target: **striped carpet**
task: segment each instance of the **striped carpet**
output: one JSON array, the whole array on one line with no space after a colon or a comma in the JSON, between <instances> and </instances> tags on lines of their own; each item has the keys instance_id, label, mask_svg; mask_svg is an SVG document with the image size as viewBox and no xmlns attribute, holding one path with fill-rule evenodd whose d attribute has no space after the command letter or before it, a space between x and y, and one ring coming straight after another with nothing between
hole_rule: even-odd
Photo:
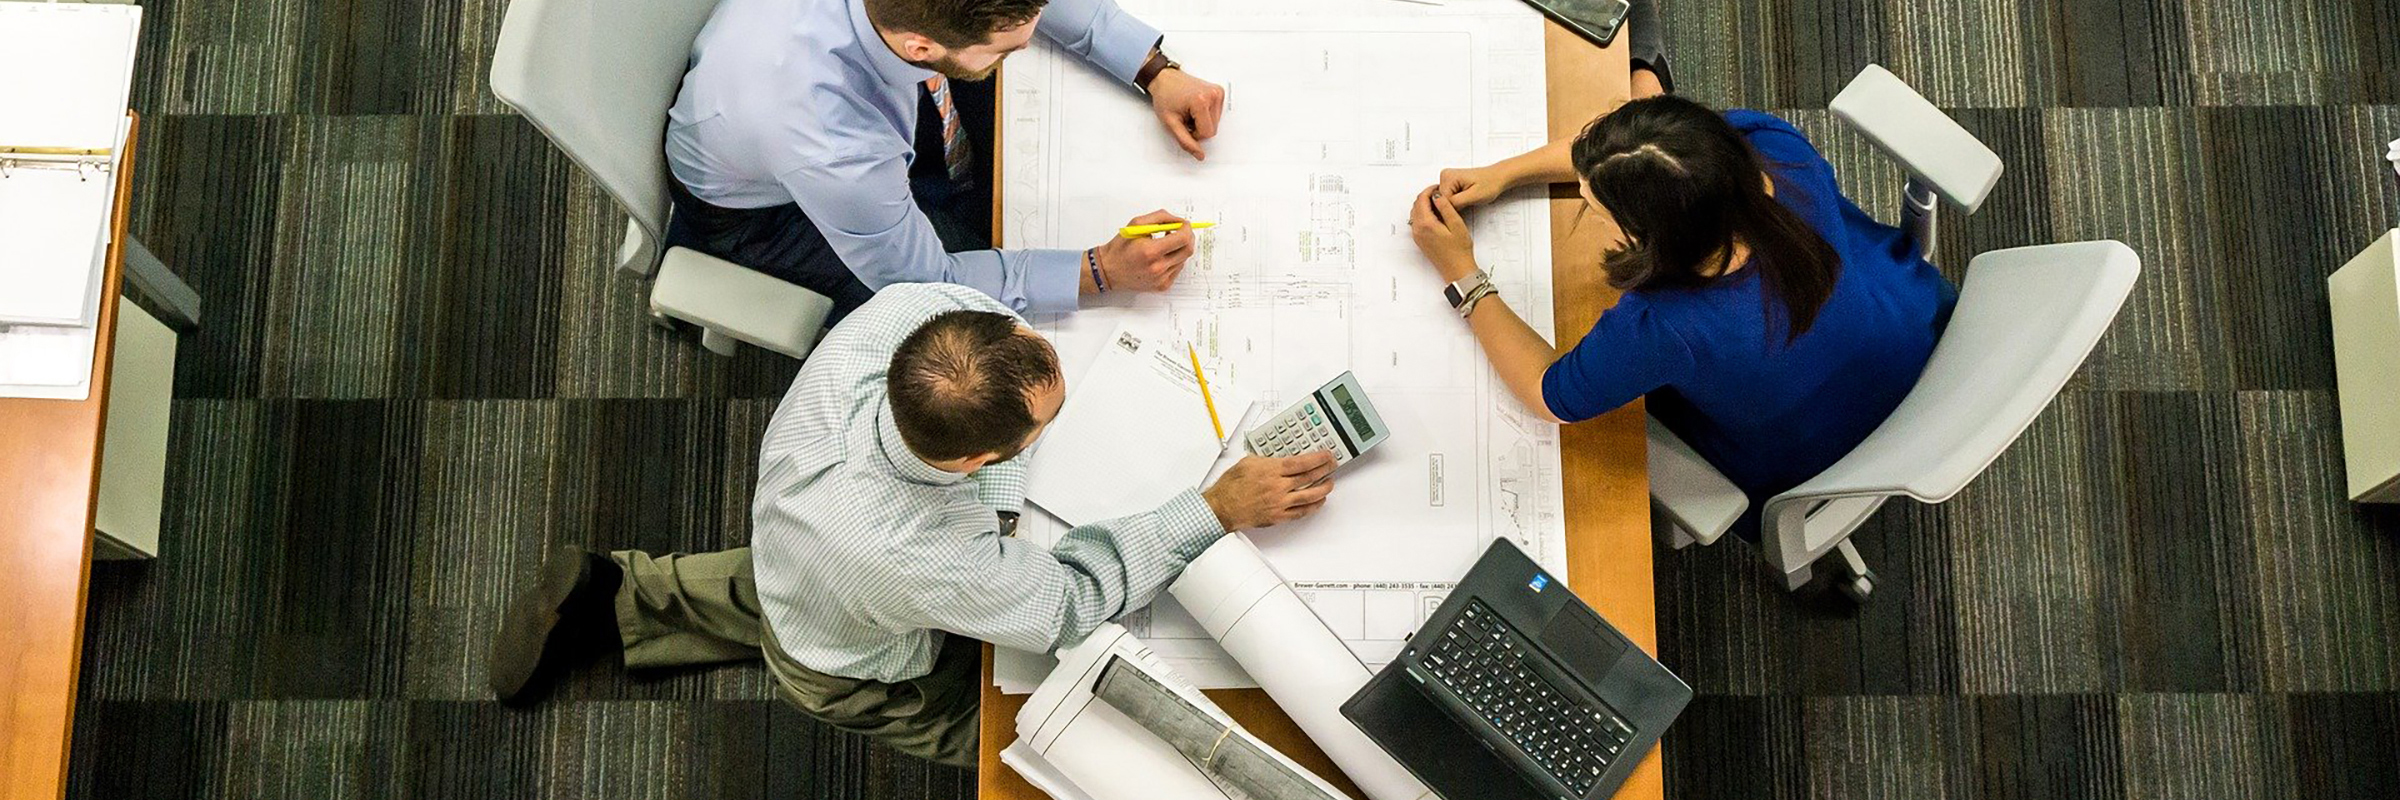
<instances>
[{"instance_id":1,"label":"striped carpet","mask_svg":"<svg viewBox=\"0 0 2400 800\"><path fill-rule=\"evenodd\" d=\"M751 350L724 360L649 325L637 287L605 269L622 223L593 184L490 96L482 83L505 0L153 0L134 95L146 118L133 230L207 298L208 324L182 348L163 559L96 567L71 792L77 798L957 798L972 795L974 776L873 748L778 705L755 667L632 678L609 666L580 671L549 704L521 712L484 700L481 654L502 599L550 542L697 551L742 543L757 437L796 364ZM1875 603L1854 611L1785 596L1740 545L1658 554L1663 658L1701 694L1667 743L1673 798L2385 798L2400 785L2400 512L2344 503L2323 277L2400 217L2400 190L2376 156L2400 131L2400 0L2290 0L2265 5L2167 0L1661 0L1682 91L1710 103L1778 109L1816 136L1861 204L1888 217L1897 206L1898 173L1821 109L1861 64L1886 63L2000 151L2010 170L1981 214L1947 219L1940 262L1954 274L1983 249L2086 238L2121 238L2143 255L2146 273L2115 328L2061 398L1985 476L1948 504L1888 506L1858 539L1883 580Z\"/></svg>"}]
</instances>

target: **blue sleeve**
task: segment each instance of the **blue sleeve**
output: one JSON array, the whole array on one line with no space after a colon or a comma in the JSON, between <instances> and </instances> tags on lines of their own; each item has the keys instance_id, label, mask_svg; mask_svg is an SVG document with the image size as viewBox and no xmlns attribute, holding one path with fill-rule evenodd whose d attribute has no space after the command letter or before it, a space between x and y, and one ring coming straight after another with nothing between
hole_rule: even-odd
<instances>
[{"instance_id":1,"label":"blue sleeve","mask_svg":"<svg viewBox=\"0 0 2400 800\"><path fill-rule=\"evenodd\" d=\"M909 282L954 283L977 289L1021 313L1073 311L1079 303L1082 253L1065 250L990 250L947 253L933 226L915 202L907 175L908 163L897 155L877 155L803 166L778 176L797 203L859 280L871 289Z\"/></svg>"},{"instance_id":2,"label":"blue sleeve","mask_svg":"<svg viewBox=\"0 0 2400 800\"><path fill-rule=\"evenodd\" d=\"M1660 321L1653 307L1630 296L1604 315L1570 352L1548 367L1541 383L1544 401L1553 415L1566 423L1586 420L1608 412L1650 392L1685 379L1694 371L1694 358L1683 338Z\"/></svg>"},{"instance_id":3,"label":"blue sleeve","mask_svg":"<svg viewBox=\"0 0 2400 800\"><path fill-rule=\"evenodd\" d=\"M1159 31L1122 10L1113 0L1050 0L1037 23L1037 33L1094 64L1123 84L1131 85L1152 49L1163 38Z\"/></svg>"}]
</instances>

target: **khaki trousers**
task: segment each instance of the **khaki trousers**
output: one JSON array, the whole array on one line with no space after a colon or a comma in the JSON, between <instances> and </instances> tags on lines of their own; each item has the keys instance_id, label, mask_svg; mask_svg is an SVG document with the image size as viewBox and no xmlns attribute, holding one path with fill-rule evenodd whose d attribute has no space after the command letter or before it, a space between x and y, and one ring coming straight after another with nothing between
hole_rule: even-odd
<instances>
[{"instance_id":1,"label":"khaki trousers","mask_svg":"<svg viewBox=\"0 0 2400 800\"><path fill-rule=\"evenodd\" d=\"M931 673L895 684L830 675L800 665L777 644L759 609L749 548L710 553L655 556L636 551L617 551L610 555L625 574L615 600L625 664L630 670L763 659L783 698L825 724L859 733L902 752L949 765L973 767L979 742L980 650L973 639L946 634Z\"/></svg>"}]
</instances>

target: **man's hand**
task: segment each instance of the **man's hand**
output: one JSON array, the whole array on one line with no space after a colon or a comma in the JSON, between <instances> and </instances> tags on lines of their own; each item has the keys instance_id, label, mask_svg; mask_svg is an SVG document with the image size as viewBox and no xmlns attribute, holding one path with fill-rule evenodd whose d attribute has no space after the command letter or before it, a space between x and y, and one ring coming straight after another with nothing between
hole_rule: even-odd
<instances>
[{"instance_id":1,"label":"man's hand","mask_svg":"<svg viewBox=\"0 0 2400 800\"><path fill-rule=\"evenodd\" d=\"M1203 492L1203 498L1228 531L1261 528L1306 517L1321 509L1334 484L1328 477L1336 463L1332 453L1324 450L1284 458L1245 457L1231 468L1213 485Z\"/></svg>"},{"instance_id":2,"label":"man's hand","mask_svg":"<svg viewBox=\"0 0 2400 800\"><path fill-rule=\"evenodd\" d=\"M1179 68L1163 70L1153 78L1148 90L1155 114L1181 148L1197 160L1205 160L1206 154L1201 142L1215 136L1223 110L1225 94L1222 87L1189 75Z\"/></svg>"},{"instance_id":3,"label":"man's hand","mask_svg":"<svg viewBox=\"0 0 2400 800\"><path fill-rule=\"evenodd\" d=\"M1435 267L1445 282L1457 282L1476 270L1472 236L1464 220L1440 186L1433 186L1418 194L1410 213L1410 226L1412 237L1421 251Z\"/></svg>"},{"instance_id":4,"label":"man's hand","mask_svg":"<svg viewBox=\"0 0 2400 800\"><path fill-rule=\"evenodd\" d=\"M1107 281L1106 288L1112 291L1161 291L1171 287L1194 249L1194 232L1188 227L1159 236L1128 239L1114 234L1095 249L1100 268ZM1189 221L1163 210L1159 210L1132 219L1127 225L1180 223ZM1091 287L1086 275L1087 291L1095 291L1099 287Z\"/></svg>"}]
</instances>

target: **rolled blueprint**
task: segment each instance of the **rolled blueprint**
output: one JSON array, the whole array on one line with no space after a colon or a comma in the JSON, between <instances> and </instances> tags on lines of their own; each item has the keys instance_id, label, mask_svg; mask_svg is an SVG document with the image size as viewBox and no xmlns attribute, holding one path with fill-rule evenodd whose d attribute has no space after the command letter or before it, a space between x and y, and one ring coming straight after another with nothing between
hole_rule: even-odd
<instances>
[{"instance_id":1,"label":"rolled blueprint","mask_svg":"<svg viewBox=\"0 0 2400 800\"><path fill-rule=\"evenodd\" d=\"M1224 537L1189 564L1169 591L1353 782L1373 800L1430 800L1436 796L1340 713L1339 708L1372 677L1371 672L1274 571L1255 546L1238 532Z\"/></svg>"},{"instance_id":2,"label":"rolled blueprint","mask_svg":"<svg viewBox=\"0 0 2400 800\"><path fill-rule=\"evenodd\" d=\"M1015 717L1020 741L1053 770L1094 800L1221 800L1225 794L1172 747L1094 696L1092 690L1112 654L1133 655L1137 660L1149 658L1148 649L1121 627L1111 623L1100 626L1080 644L1057 652L1059 664L1031 695Z\"/></svg>"},{"instance_id":3,"label":"rolled blueprint","mask_svg":"<svg viewBox=\"0 0 2400 800\"><path fill-rule=\"evenodd\" d=\"M1240 736L1231 721L1210 713L1122 657L1112 656L1102 673L1094 694L1176 749L1218 783L1251 800L1343 800L1343 795L1249 736Z\"/></svg>"},{"instance_id":4,"label":"rolled blueprint","mask_svg":"<svg viewBox=\"0 0 2400 800\"><path fill-rule=\"evenodd\" d=\"M1103 625L1080 644L1057 652L1059 664L1031 695L1015 719L1019 739L1004 752L1004 760L1057 800L1274 800L1340 797L1340 792L1234 724L1225 713L1179 677L1136 638L1114 623ZM1194 757L1155 733L1163 720L1137 721L1099 696L1102 679L1113 667L1117 678L1137 677L1137 681L1118 686L1152 690L1118 694L1137 713L1156 713L1162 705L1178 705L1203 719L1212 741ZM1227 775L1210 775L1203 763L1215 768L1238 767L1267 780L1227 781ZM1273 790L1267 795L1253 795L1242 790L1253 787ZM1170 695L1180 703L1160 704L1161 695ZM1243 756L1227 762L1231 751Z\"/></svg>"}]
</instances>

